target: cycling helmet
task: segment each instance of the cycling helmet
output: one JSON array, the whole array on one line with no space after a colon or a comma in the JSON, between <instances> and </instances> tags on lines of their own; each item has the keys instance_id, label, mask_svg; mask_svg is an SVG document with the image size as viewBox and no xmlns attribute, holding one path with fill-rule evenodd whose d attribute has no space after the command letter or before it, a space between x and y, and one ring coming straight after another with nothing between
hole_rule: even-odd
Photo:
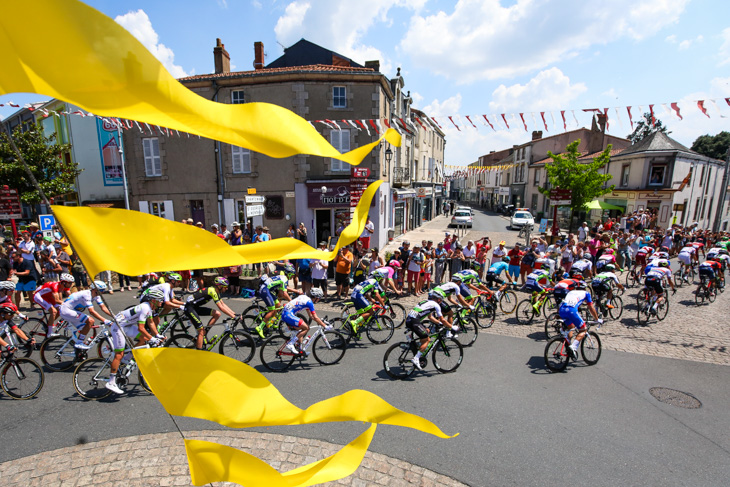
<instances>
[{"instance_id":1,"label":"cycling helmet","mask_svg":"<svg viewBox=\"0 0 730 487\"><path fill-rule=\"evenodd\" d=\"M161 290L157 289L149 289L146 294L149 300L154 300L162 302L164 302L164 294Z\"/></svg>"},{"instance_id":2,"label":"cycling helmet","mask_svg":"<svg viewBox=\"0 0 730 487\"><path fill-rule=\"evenodd\" d=\"M575 285L575 289L578 290L585 290L587 287L586 283L583 281L576 281Z\"/></svg>"},{"instance_id":3,"label":"cycling helmet","mask_svg":"<svg viewBox=\"0 0 730 487\"><path fill-rule=\"evenodd\" d=\"M371 260L368 258L366 257L361 259L361 263L367 265L365 266L369 266L371 264Z\"/></svg>"},{"instance_id":4,"label":"cycling helmet","mask_svg":"<svg viewBox=\"0 0 730 487\"><path fill-rule=\"evenodd\" d=\"M613 255L615 251L611 248L604 250L604 254L609 255Z\"/></svg>"},{"instance_id":5,"label":"cycling helmet","mask_svg":"<svg viewBox=\"0 0 730 487\"><path fill-rule=\"evenodd\" d=\"M374 271L370 273L368 277L371 279L374 279L379 282L385 277L382 273Z\"/></svg>"},{"instance_id":6,"label":"cycling helmet","mask_svg":"<svg viewBox=\"0 0 730 487\"><path fill-rule=\"evenodd\" d=\"M401 268L401 265L399 261L395 260L390 260L387 265L392 268Z\"/></svg>"},{"instance_id":7,"label":"cycling helmet","mask_svg":"<svg viewBox=\"0 0 730 487\"><path fill-rule=\"evenodd\" d=\"M323 291L319 288L311 288L309 292L310 297L313 298L317 299L321 299L324 295Z\"/></svg>"},{"instance_id":8,"label":"cycling helmet","mask_svg":"<svg viewBox=\"0 0 730 487\"><path fill-rule=\"evenodd\" d=\"M11 313L15 313L18 311L16 306L13 304L9 302L5 302L5 303L0 304L0 314Z\"/></svg>"},{"instance_id":9,"label":"cycling helmet","mask_svg":"<svg viewBox=\"0 0 730 487\"><path fill-rule=\"evenodd\" d=\"M220 286L227 287L229 286L229 282L226 278L222 277L218 276L220 277L216 277L214 281L214 284Z\"/></svg>"},{"instance_id":10,"label":"cycling helmet","mask_svg":"<svg viewBox=\"0 0 730 487\"><path fill-rule=\"evenodd\" d=\"M669 256L667 252L661 251L656 254L656 257L662 259L669 259Z\"/></svg>"},{"instance_id":11,"label":"cycling helmet","mask_svg":"<svg viewBox=\"0 0 730 487\"><path fill-rule=\"evenodd\" d=\"M482 267L482 263L475 261L472 264L473 269L476 270L480 270Z\"/></svg>"},{"instance_id":12,"label":"cycling helmet","mask_svg":"<svg viewBox=\"0 0 730 487\"><path fill-rule=\"evenodd\" d=\"M720 255L730 255L730 251L729 253L727 249L725 249L721 248L718 253Z\"/></svg>"},{"instance_id":13,"label":"cycling helmet","mask_svg":"<svg viewBox=\"0 0 730 487\"><path fill-rule=\"evenodd\" d=\"M104 282L100 281L94 281L94 285L98 292L102 293L106 291L108 287L107 286Z\"/></svg>"},{"instance_id":14,"label":"cycling helmet","mask_svg":"<svg viewBox=\"0 0 730 487\"><path fill-rule=\"evenodd\" d=\"M67 273L62 273L60 277L60 281L63 282L74 283L75 280L74 279L72 275Z\"/></svg>"},{"instance_id":15,"label":"cycling helmet","mask_svg":"<svg viewBox=\"0 0 730 487\"><path fill-rule=\"evenodd\" d=\"M0 283L0 290L14 291L15 289L15 284L11 281L3 281L1 282Z\"/></svg>"},{"instance_id":16,"label":"cycling helmet","mask_svg":"<svg viewBox=\"0 0 730 487\"><path fill-rule=\"evenodd\" d=\"M574 276L581 277L581 279L583 275L581 270L577 269L571 269L570 272L570 277L576 277Z\"/></svg>"},{"instance_id":17,"label":"cycling helmet","mask_svg":"<svg viewBox=\"0 0 730 487\"><path fill-rule=\"evenodd\" d=\"M432 291L428 293L428 299L431 300L436 300L440 301L444 298L443 297L441 294Z\"/></svg>"},{"instance_id":18,"label":"cycling helmet","mask_svg":"<svg viewBox=\"0 0 730 487\"><path fill-rule=\"evenodd\" d=\"M583 259L590 260L592 259L592 255L588 252L587 252L583 254Z\"/></svg>"},{"instance_id":19,"label":"cycling helmet","mask_svg":"<svg viewBox=\"0 0 730 487\"><path fill-rule=\"evenodd\" d=\"M290 278L294 276L296 272L295 268L290 264L285 265L283 271L285 273L288 278Z\"/></svg>"},{"instance_id":20,"label":"cycling helmet","mask_svg":"<svg viewBox=\"0 0 730 487\"><path fill-rule=\"evenodd\" d=\"M453 275L451 280L457 282L461 282L463 277L457 274L456 274L454 275Z\"/></svg>"},{"instance_id":21,"label":"cycling helmet","mask_svg":"<svg viewBox=\"0 0 730 487\"><path fill-rule=\"evenodd\" d=\"M182 282L182 277L180 274L173 272L168 272L166 276L168 280Z\"/></svg>"},{"instance_id":22,"label":"cycling helmet","mask_svg":"<svg viewBox=\"0 0 730 487\"><path fill-rule=\"evenodd\" d=\"M612 272L616 270L616 268L613 264L609 263L604 266L604 270Z\"/></svg>"},{"instance_id":23,"label":"cycling helmet","mask_svg":"<svg viewBox=\"0 0 730 487\"><path fill-rule=\"evenodd\" d=\"M506 263L509 263L510 262L510 258L506 255L502 257L502 261Z\"/></svg>"},{"instance_id":24,"label":"cycling helmet","mask_svg":"<svg viewBox=\"0 0 730 487\"><path fill-rule=\"evenodd\" d=\"M665 260L659 260L656 265L659 267L669 267L669 262L668 262Z\"/></svg>"}]
</instances>

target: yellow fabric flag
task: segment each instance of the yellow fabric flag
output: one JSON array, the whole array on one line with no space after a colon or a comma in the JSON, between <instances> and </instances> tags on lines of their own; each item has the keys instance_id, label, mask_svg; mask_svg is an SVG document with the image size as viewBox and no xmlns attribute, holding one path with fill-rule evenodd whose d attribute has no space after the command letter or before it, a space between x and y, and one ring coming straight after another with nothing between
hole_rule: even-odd
<instances>
[{"instance_id":1,"label":"yellow fabric flag","mask_svg":"<svg viewBox=\"0 0 730 487\"><path fill-rule=\"evenodd\" d=\"M134 349L135 358L145 379L155 395L169 414L210 420L231 428L309 424L328 422L359 421L412 428L443 438L451 438L431 422L423 418L400 410L392 406L375 394L362 390L351 390L345 393L314 404L304 410L293 405L260 373L248 365L218 354L188 349Z\"/></svg>"},{"instance_id":2,"label":"yellow fabric flag","mask_svg":"<svg viewBox=\"0 0 730 487\"><path fill-rule=\"evenodd\" d=\"M0 94L25 92L42 94L69 102L97 115L130 119L178 130L243 147L277 158L306 154L335 158L356 166L384 138L393 145L400 146L401 135L391 128L378 140L343 154L329 144L310 123L287 109L267 103L225 104L213 102L194 93L172 77L155 57L126 30L107 16L76 0L33 0L4 3L0 23ZM28 26L36 23L40 19L53 19L53 30L61 33L50 41L46 35L28 35Z\"/></svg>"},{"instance_id":3,"label":"yellow fabric flag","mask_svg":"<svg viewBox=\"0 0 730 487\"><path fill-rule=\"evenodd\" d=\"M372 424L367 430L335 454L323 459L281 474L263 461L249 454L231 447L201 440L185 440L185 444L191 476L192 483L197 486L204 485L213 482L235 482L242 485L267 487L274 486L308 486L338 480L354 473L362 461L375 433L376 425Z\"/></svg>"},{"instance_id":4,"label":"yellow fabric flag","mask_svg":"<svg viewBox=\"0 0 730 487\"><path fill-rule=\"evenodd\" d=\"M363 232L372 200L382 181L377 181L370 184L363 194L355 210L351 223L343 230L333 251L323 252L296 239L282 238L260 243L232 247L214 234L203 229L135 211L107 208L52 206L55 216L91 275L95 275L104 270L110 270L131 276L140 275L155 271L172 271L184 269L203 269L286 259L311 258L321 260L332 260L336 255L338 249L355 241Z\"/></svg>"}]
</instances>

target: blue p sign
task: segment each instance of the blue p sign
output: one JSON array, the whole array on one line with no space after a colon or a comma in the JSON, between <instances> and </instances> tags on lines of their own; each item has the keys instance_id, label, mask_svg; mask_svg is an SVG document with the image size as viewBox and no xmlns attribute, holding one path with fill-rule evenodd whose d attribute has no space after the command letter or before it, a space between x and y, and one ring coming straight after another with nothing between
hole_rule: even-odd
<instances>
[{"instance_id":1,"label":"blue p sign","mask_svg":"<svg viewBox=\"0 0 730 487\"><path fill-rule=\"evenodd\" d=\"M41 231L51 231L53 226L56 224L55 217L49 214L50 215L39 215L39 223Z\"/></svg>"}]
</instances>

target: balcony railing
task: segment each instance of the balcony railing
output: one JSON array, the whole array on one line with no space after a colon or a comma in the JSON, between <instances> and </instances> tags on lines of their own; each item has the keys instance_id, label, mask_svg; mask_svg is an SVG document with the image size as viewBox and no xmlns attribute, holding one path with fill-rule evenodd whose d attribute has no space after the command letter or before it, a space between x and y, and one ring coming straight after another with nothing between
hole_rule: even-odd
<instances>
[{"instance_id":1,"label":"balcony railing","mask_svg":"<svg viewBox=\"0 0 730 487\"><path fill-rule=\"evenodd\" d=\"M410 168L406 167L394 167L393 182L394 186L399 187L410 185L411 181L410 174Z\"/></svg>"}]
</instances>

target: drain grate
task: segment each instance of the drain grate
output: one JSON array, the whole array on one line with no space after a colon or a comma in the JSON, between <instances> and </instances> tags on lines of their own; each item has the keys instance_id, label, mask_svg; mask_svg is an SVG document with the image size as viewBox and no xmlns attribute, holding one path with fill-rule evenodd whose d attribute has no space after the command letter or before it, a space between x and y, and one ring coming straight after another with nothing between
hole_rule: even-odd
<instances>
[{"instance_id":1,"label":"drain grate","mask_svg":"<svg viewBox=\"0 0 730 487\"><path fill-rule=\"evenodd\" d=\"M649 391L652 396L659 401L674 406L689 409L696 409L701 408L702 404L696 397L688 393L672 389L661 387L652 387Z\"/></svg>"}]
</instances>

